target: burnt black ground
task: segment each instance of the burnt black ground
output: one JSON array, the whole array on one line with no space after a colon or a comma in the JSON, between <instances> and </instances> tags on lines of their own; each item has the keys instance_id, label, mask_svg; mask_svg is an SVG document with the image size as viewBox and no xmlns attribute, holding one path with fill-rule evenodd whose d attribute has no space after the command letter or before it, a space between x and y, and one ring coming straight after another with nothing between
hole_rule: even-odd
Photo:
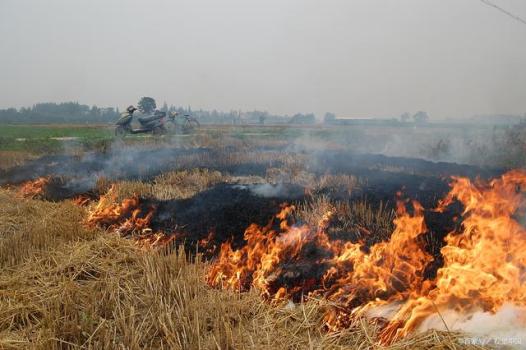
<instances>
[{"instance_id":1,"label":"burnt black ground","mask_svg":"<svg viewBox=\"0 0 526 350\"><path fill-rule=\"evenodd\" d=\"M400 190L406 198L416 199L426 208L425 217L428 230L421 238L421 245L436 258L426 269L425 277L432 278L443 262L440 253L444 236L462 223L453 221L462 209L456 204L443 214L430 210L449 190L448 182L451 176L460 176L488 178L500 175L504 169L487 169L451 163L435 163L424 160L334 151L307 153L305 171L318 175L329 174L346 174L358 177L364 182L350 194L345 192L328 193L329 199L349 201L366 199L374 207L382 202L393 208ZM203 167L237 176L257 175L265 176L267 168L283 166L279 161L238 163L219 161L229 150L166 148L149 149L127 148L113 150L103 153L88 153L81 157L60 155L44 157L0 173L0 184L14 184L44 176L52 176L60 180L52 180L45 199L57 201L94 190L98 177L104 177L109 180L132 179L149 180L163 172L191 167ZM222 242L231 241L235 249L243 245L243 233L250 224L265 225L270 222L283 203L300 202L305 199L305 189L295 184L283 183L269 189L264 196L259 185L243 185L219 184L188 199L161 201L149 198L141 198L142 206L156 208L152 224L152 230L178 234L190 250L195 249L197 242L213 234L213 243L218 247ZM296 263L288 267L285 262L283 269L288 271L276 281L276 285L304 283L308 284L313 277L312 263L299 268ZM305 249L306 261L315 262L322 251ZM196 156L190 166L181 159ZM318 265L316 275L323 274L326 267ZM373 237L366 245L365 249L378 241ZM283 148L269 151L286 152ZM230 152L239 152L233 148Z\"/></svg>"},{"instance_id":2,"label":"burnt black ground","mask_svg":"<svg viewBox=\"0 0 526 350\"><path fill-rule=\"evenodd\" d=\"M156 213L151 225L154 230L173 231L183 235L190 244L207 237L209 233L214 233L214 241L220 243L231 240L236 247L241 244L244 231L252 223L265 226L279 210L281 203L304 200L303 194L297 192L292 196L280 196L262 197L255 194L247 187L225 184L219 184L188 199L164 201L153 201L157 208Z\"/></svg>"},{"instance_id":3,"label":"burnt black ground","mask_svg":"<svg viewBox=\"0 0 526 350\"><path fill-rule=\"evenodd\" d=\"M198 248L204 251L206 258L213 258L217 253L221 243L230 242L235 250L244 245L243 235L246 229L252 224L263 226L272 223L274 229L279 231L278 220L273 219L282 204L301 201L306 198L295 185L285 185L285 196L277 195L263 197L254 193L249 186L240 186L228 184L219 184L188 199L163 201L151 199L141 199L143 207L155 207L156 211L151 225L153 230L177 234L179 243L184 243L189 252L194 252L200 240L208 238L211 232L213 235L210 243ZM331 254L312 242L305 245L301 251L302 259L291 261L283 261L281 268L282 273L270 280L270 288L279 289L280 286L303 286L302 291L320 288L316 283L330 266L326 264L319 264L320 259ZM433 279L443 262L440 250L444 244L443 239L448 233L454 231L461 223L454 220L460 213L462 208L455 204L443 213L426 210L424 215L428 231L419 237L421 247L435 258L426 268L424 275L426 279ZM372 237L364 242L365 251L380 240L376 237ZM347 200L353 200L351 195Z\"/></svg>"},{"instance_id":4,"label":"burnt black ground","mask_svg":"<svg viewBox=\"0 0 526 350\"><path fill-rule=\"evenodd\" d=\"M250 186L243 186L227 184L220 184L197 194L191 198L186 199L161 201L147 198L140 199L145 207L155 207L156 211L152 223L152 229L176 233L185 237L191 245L199 240L207 237L210 232L214 233L214 242L220 243L230 240L236 247L243 243L243 234L248 226L253 223L263 226L270 222L283 204L297 204L307 198L301 188L296 185L288 184L283 185L283 194L275 194L268 196L261 196L253 192ZM436 238L441 238L460 224L453 221L453 217L459 215L461 211L460 206L453 206L450 210L440 213L430 210L425 211L425 218L429 230L428 234ZM331 199L352 201L363 198L359 195L352 194L346 197L341 196ZM366 244L371 245L379 241L373 237ZM391 203L395 203L396 193L391 193ZM429 246L428 249L431 253L438 246Z\"/></svg>"}]
</instances>

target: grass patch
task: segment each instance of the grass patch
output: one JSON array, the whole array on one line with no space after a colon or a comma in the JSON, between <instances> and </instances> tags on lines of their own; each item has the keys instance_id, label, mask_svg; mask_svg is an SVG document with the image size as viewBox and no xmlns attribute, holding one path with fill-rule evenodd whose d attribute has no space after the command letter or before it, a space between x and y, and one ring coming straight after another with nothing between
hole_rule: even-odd
<instances>
[{"instance_id":1,"label":"grass patch","mask_svg":"<svg viewBox=\"0 0 526 350\"><path fill-rule=\"evenodd\" d=\"M22 151L37 154L42 154L57 153L62 151L68 146L92 149L104 142L113 138L113 130L102 126L79 126L57 125L0 125L0 150L5 151Z\"/></svg>"},{"instance_id":2,"label":"grass patch","mask_svg":"<svg viewBox=\"0 0 526 350\"><path fill-rule=\"evenodd\" d=\"M105 126L78 126L54 124L46 125L8 125L2 124L0 127L2 137L11 138L35 138L40 139L66 137L70 137L89 138L94 137L98 138L105 137L113 136L113 130Z\"/></svg>"}]
</instances>

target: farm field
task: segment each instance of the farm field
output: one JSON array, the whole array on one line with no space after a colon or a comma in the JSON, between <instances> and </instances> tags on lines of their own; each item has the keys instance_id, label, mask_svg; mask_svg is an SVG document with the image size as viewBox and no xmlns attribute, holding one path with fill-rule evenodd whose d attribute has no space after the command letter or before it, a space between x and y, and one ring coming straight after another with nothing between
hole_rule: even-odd
<instances>
[{"instance_id":1,"label":"farm field","mask_svg":"<svg viewBox=\"0 0 526 350\"><path fill-rule=\"evenodd\" d=\"M522 196L498 197L526 184L526 173L498 163L489 165L431 161L425 158L367 152L386 148L366 143L409 132L429 140L428 130L406 131L377 128L341 128L254 126L204 126L191 134L114 138L111 128L67 126L2 126L2 164L0 171L0 348L328 348L449 349L480 348L475 327L458 325L459 319L478 318L489 304L498 312L503 300L519 303L520 294L482 294L475 298L468 291L476 288L448 264L462 264L451 252L462 248L462 256L471 257L472 274L500 275L500 242L509 240L507 232L474 220L492 209L504 224L521 231L512 213L522 204ZM480 227L476 238L494 247L475 254L470 243L459 244L454 237L467 235L468 225ZM476 203L465 213L463 191L477 191L496 202ZM444 279L455 279L464 289L452 291L443 287ZM489 179L495 179L497 188L486 186ZM479 263L490 256L494 264ZM460 299L467 308L455 308ZM514 276L504 282L513 285ZM461 216L464 226L455 223Z\"/></svg>"},{"instance_id":2,"label":"farm field","mask_svg":"<svg viewBox=\"0 0 526 350\"><path fill-rule=\"evenodd\" d=\"M137 350L141 349L218 350L267 349L304 350L526 350L526 64L526 0L430 1L202 1L131 1L1 0L0 7L1 58L0 113L0 350Z\"/></svg>"},{"instance_id":3,"label":"farm field","mask_svg":"<svg viewBox=\"0 0 526 350\"><path fill-rule=\"evenodd\" d=\"M173 131L161 138L145 134L125 136L124 140L128 143L175 143L193 145L197 144L206 146L206 142L223 142L225 138L242 141L259 140L263 142L285 142L307 146L312 142L325 143L325 146L344 148L355 151L424 158L437 161L444 160L452 160L464 163L474 163L478 159L470 159L466 153L478 153L481 148L496 147L488 143L490 139L507 141L508 128L483 126L478 127L446 124L439 124L420 127L365 126L275 125L205 125L189 134L183 134ZM30 154L64 153L73 150L95 150L109 146L116 139L113 125L45 124L28 125L24 124L0 124L0 152L12 152ZM490 166L496 166L496 161L490 161ZM507 145L512 152L514 145ZM520 139L520 135L516 135L515 139Z\"/></svg>"}]
</instances>

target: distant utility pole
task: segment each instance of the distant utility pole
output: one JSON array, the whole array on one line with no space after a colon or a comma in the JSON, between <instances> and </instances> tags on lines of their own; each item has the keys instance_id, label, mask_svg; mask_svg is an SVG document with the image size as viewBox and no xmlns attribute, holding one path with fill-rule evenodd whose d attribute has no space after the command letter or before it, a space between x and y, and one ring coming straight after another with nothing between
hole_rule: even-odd
<instances>
[{"instance_id":1,"label":"distant utility pole","mask_svg":"<svg viewBox=\"0 0 526 350\"><path fill-rule=\"evenodd\" d=\"M492 7L496 9L514 19L524 24L526 24L526 20L525 20L519 16L512 13L489 1L490 0L480 0L480 1L488 6Z\"/></svg>"}]
</instances>

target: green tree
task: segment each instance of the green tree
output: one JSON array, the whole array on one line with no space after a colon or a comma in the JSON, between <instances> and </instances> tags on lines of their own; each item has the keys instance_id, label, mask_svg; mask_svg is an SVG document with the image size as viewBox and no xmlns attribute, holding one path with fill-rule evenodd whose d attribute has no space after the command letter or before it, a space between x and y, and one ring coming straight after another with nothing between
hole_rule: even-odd
<instances>
[{"instance_id":1,"label":"green tree","mask_svg":"<svg viewBox=\"0 0 526 350\"><path fill-rule=\"evenodd\" d=\"M138 108L142 113L147 114L152 113L156 108L156 100L150 97L142 97L138 103Z\"/></svg>"}]
</instances>

